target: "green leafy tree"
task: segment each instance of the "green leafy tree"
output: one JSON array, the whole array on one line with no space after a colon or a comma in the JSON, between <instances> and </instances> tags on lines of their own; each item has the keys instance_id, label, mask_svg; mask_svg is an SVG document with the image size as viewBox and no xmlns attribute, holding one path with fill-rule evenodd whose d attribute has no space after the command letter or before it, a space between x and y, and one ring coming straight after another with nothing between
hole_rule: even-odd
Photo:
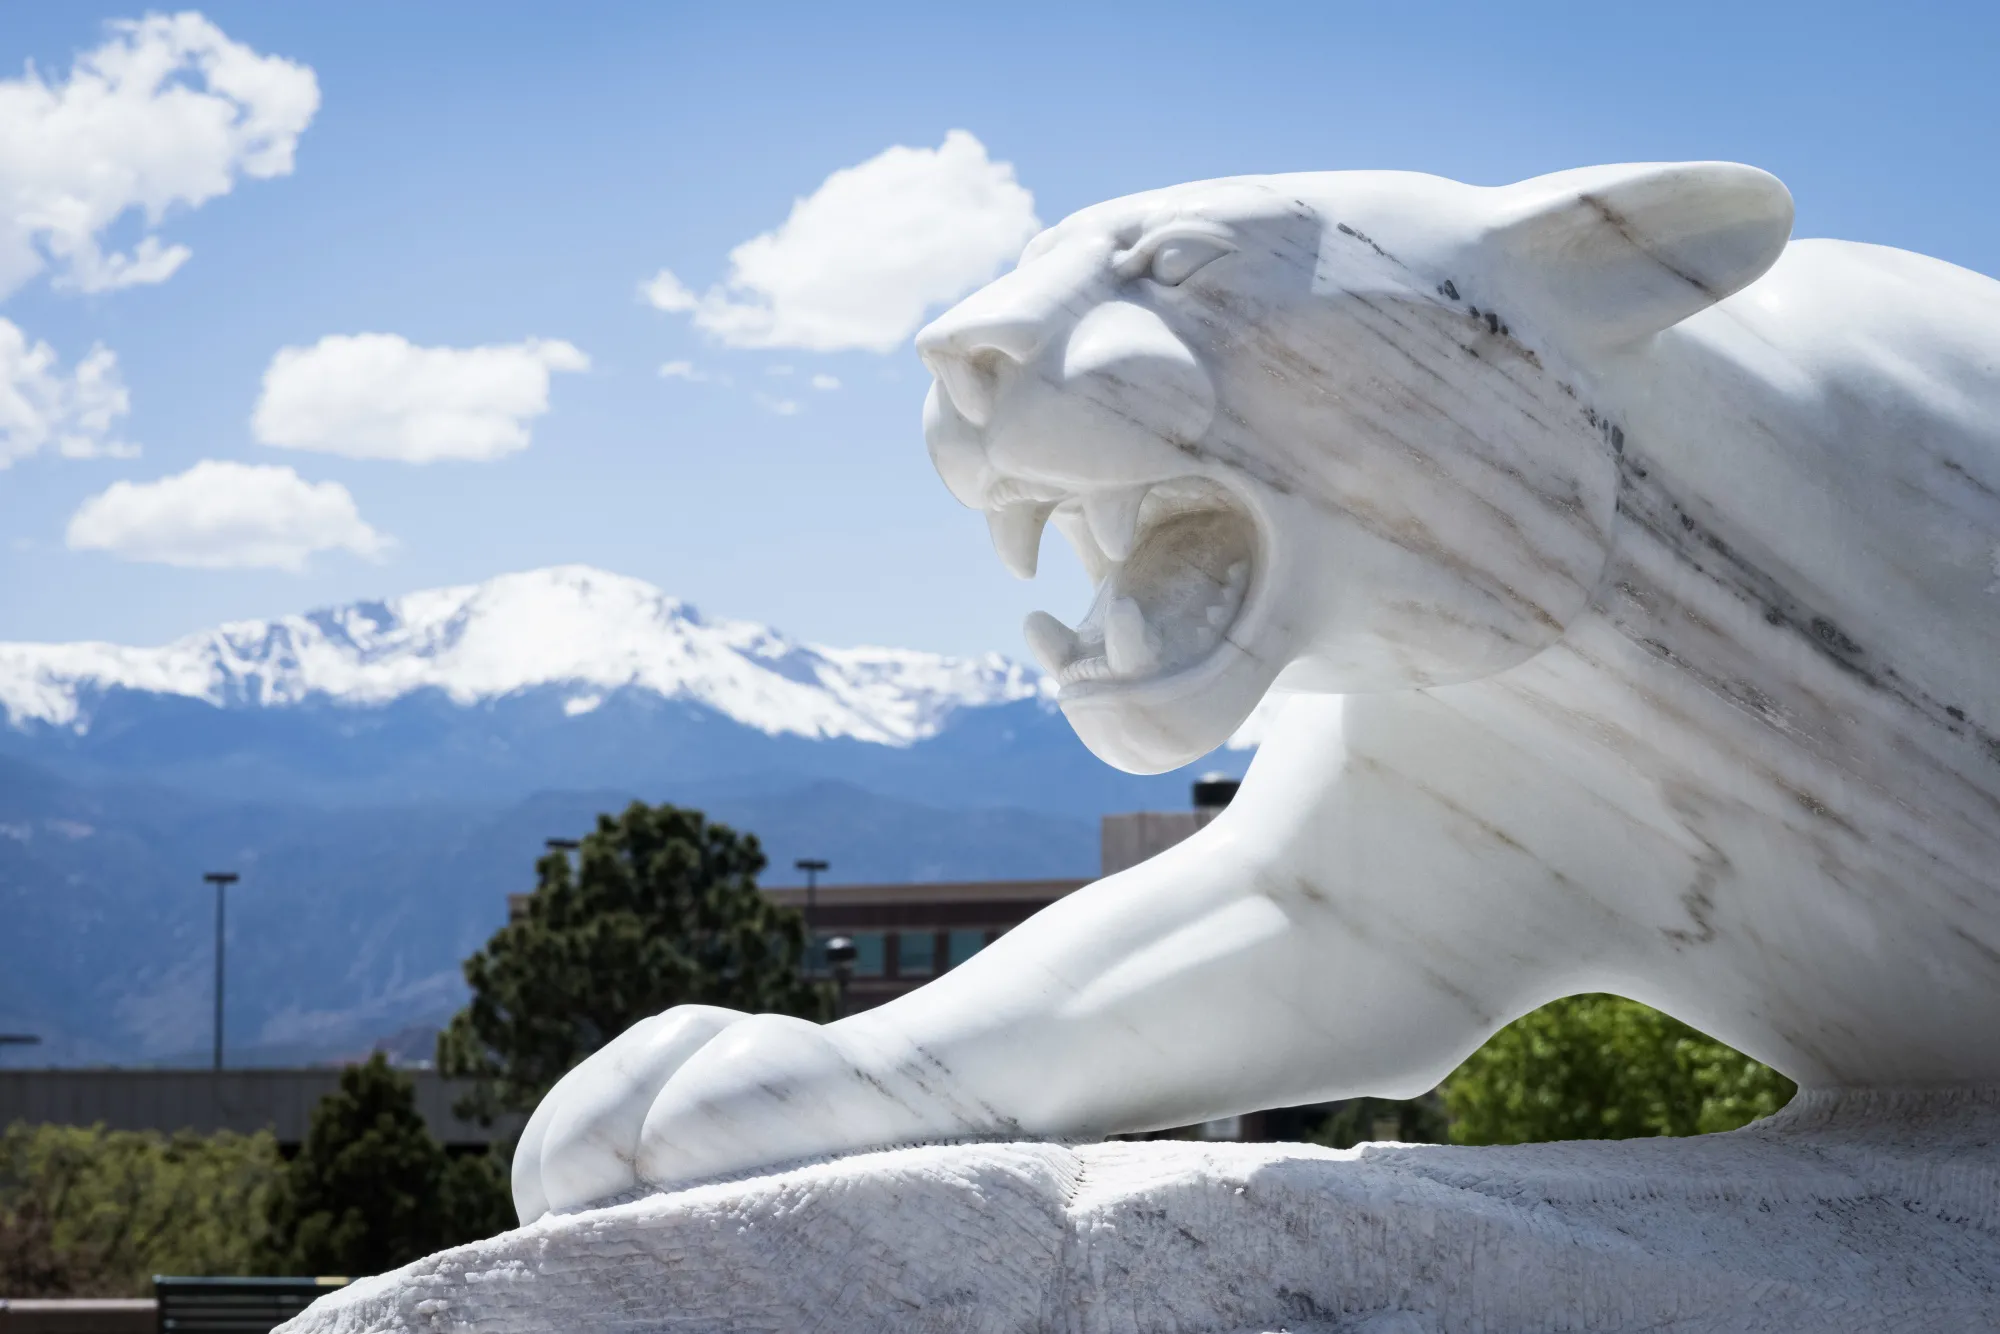
<instances>
[{"instance_id":1,"label":"green leafy tree","mask_svg":"<svg viewBox=\"0 0 2000 1334\"><path fill-rule=\"evenodd\" d=\"M1560 999L1514 1022L1483 1045L1441 1087L1453 1143L1484 1144L1687 1135L1733 1129L1780 1109L1796 1091L1791 1080L1720 1042L1643 1004L1614 996L1597 994Z\"/></svg>"},{"instance_id":2,"label":"green leafy tree","mask_svg":"<svg viewBox=\"0 0 2000 1334\"><path fill-rule=\"evenodd\" d=\"M101 1127L15 1124L0 1133L0 1296L149 1296L151 1274L219 1275L254 1272L263 1241L262 1220L284 1167L275 1141L267 1132L251 1135L108 1131Z\"/></svg>"},{"instance_id":3,"label":"green leafy tree","mask_svg":"<svg viewBox=\"0 0 2000 1334\"><path fill-rule=\"evenodd\" d=\"M270 1265L281 1273L363 1275L391 1269L446 1247L498 1232L513 1223L499 1168L491 1154L452 1158L435 1139L416 1108L413 1083L376 1053L368 1062L344 1069L338 1090L322 1099L314 1111L306 1141L286 1172L270 1204Z\"/></svg>"},{"instance_id":4,"label":"green leafy tree","mask_svg":"<svg viewBox=\"0 0 2000 1334\"><path fill-rule=\"evenodd\" d=\"M697 1003L823 1020L832 1010L829 990L804 976L805 930L801 914L770 902L755 885L766 862L756 837L707 820L698 810L634 803L621 814L600 816L596 830L583 840L576 871L565 854L553 853L538 862L539 883L523 912L463 965L473 998L439 1037L438 1064L445 1073L476 1078L479 1091L462 1110L487 1118L502 1110L527 1111L570 1068L638 1020L679 1004Z\"/></svg>"}]
</instances>

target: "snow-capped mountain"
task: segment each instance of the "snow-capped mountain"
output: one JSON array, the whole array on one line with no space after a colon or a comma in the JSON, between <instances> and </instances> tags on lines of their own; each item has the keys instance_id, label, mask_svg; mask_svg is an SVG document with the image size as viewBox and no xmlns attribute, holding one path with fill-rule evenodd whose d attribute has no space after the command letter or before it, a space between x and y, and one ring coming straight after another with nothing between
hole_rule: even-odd
<instances>
[{"instance_id":1,"label":"snow-capped mountain","mask_svg":"<svg viewBox=\"0 0 2000 1334\"><path fill-rule=\"evenodd\" d=\"M663 799L714 801L718 791L772 790L773 784L830 780L858 784L882 796L962 808L1010 806L1078 818L1130 807L1148 783L1114 771L1085 752L1056 707L1047 677L995 654L967 659L897 648L836 648L800 643L761 623L713 618L638 579L567 565L269 620L241 621L150 649L106 644L0 644L0 751L82 783L145 782L203 798L348 806L417 800L518 800L535 792L613 786Z\"/></svg>"},{"instance_id":2,"label":"snow-capped mountain","mask_svg":"<svg viewBox=\"0 0 2000 1334\"><path fill-rule=\"evenodd\" d=\"M35 723L88 733L95 702L114 690L186 698L221 708L276 708L313 702L376 708L422 691L436 691L462 707L548 687L563 691L560 708L570 718L593 712L615 691L633 689L700 704L764 734L906 746L934 735L955 711L1050 696L1046 677L994 654L968 659L893 648L833 648L796 643L761 623L710 618L643 581L582 566L562 566L273 620L236 622L153 649L97 643L51 644L0 643L0 707L16 730Z\"/></svg>"}]
</instances>

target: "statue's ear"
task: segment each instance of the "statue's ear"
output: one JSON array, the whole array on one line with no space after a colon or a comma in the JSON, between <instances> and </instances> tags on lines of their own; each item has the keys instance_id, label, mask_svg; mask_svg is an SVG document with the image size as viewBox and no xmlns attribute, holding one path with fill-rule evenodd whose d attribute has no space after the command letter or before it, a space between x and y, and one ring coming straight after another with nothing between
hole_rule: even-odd
<instances>
[{"instance_id":1,"label":"statue's ear","mask_svg":"<svg viewBox=\"0 0 2000 1334\"><path fill-rule=\"evenodd\" d=\"M1775 262L1787 243L1793 218L1793 201L1783 184L1766 172L1734 163L1701 162L1593 167L1538 177L1494 192L1500 213L1483 240L1489 281L1503 303L1498 314L1544 328L1560 338L1602 346L1628 343L1655 334L1750 284Z\"/></svg>"}]
</instances>

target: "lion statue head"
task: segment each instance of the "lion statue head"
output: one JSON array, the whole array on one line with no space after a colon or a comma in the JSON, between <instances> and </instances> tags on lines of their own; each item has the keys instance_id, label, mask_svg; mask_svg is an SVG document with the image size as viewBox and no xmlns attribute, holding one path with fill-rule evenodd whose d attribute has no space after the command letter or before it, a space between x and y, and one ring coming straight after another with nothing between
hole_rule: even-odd
<instances>
[{"instance_id":1,"label":"lion statue head","mask_svg":"<svg viewBox=\"0 0 2000 1334\"><path fill-rule=\"evenodd\" d=\"M936 378L924 410L927 442L939 473L958 500L986 511L995 545L1010 570L1031 578L1049 521L1071 540L1097 588L1092 607L1074 627L1039 611L1025 625L1030 648L1059 684L1059 704L1094 753L1124 770L1153 773L1188 762L1225 741L1271 688L1345 693L1420 688L1500 673L1549 647L1591 603L1613 551L1621 440L1615 389L1657 333L1752 281L1776 259L1790 233L1791 198L1775 179L1748 166L1702 163L1593 168L1487 189L1411 173L1339 172L1220 179L1134 195L1083 209L1032 240L1016 267L921 331L917 348Z\"/></svg>"}]
</instances>

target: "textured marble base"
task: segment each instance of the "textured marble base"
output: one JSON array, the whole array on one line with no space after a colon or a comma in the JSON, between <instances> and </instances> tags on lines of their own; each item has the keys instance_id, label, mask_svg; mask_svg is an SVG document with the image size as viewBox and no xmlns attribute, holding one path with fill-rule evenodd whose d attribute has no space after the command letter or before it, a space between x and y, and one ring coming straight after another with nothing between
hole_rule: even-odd
<instances>
[{"instance_id":1,"label":"textured marble base","mask_svg":"<svg viewBox=\"0 0 2000 1334\"><path fill-rule=\"evenodd\" d=\"M1484 1149L1375 1145L1344 1153L1294 1145L1112 1143L1075 1147L1027 1143L921 1147L887 1151L565 1215L435 1256L327 1296L281 1329L289 1334L389 1331L921 1331L1292 1331L1439 1334L1455 1331L1972 1331L2000 1329L2000 1092L1925 1097L1804 1095L1783 1114L1740 1132L1691 1140L1595 1142Z\"/></svg>"}]
</instances>

